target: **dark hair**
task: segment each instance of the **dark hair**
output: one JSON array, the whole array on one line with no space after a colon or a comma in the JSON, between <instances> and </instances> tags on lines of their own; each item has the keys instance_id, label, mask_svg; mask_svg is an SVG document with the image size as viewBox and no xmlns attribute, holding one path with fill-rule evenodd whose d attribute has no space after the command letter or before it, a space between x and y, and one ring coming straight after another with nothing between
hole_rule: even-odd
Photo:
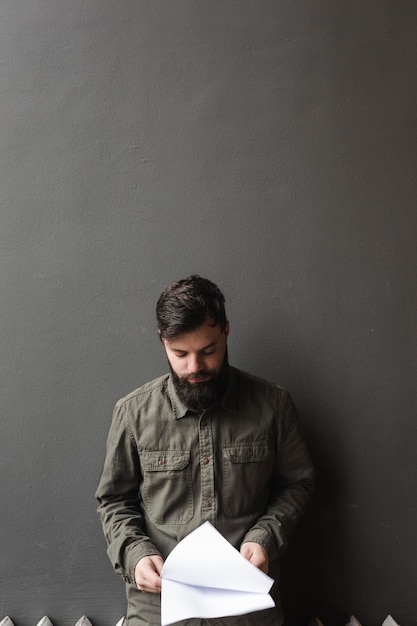
<instances>
[{"instance_id":1,"label":"dark hair","mask_svg":"<svg viewBox=\"0 0 417 626\"><path fill-rule=\"evenodd\" d=\"M219 288L212 282L197 275L193 275L173 283L164 289L158 300L156 307L156 314L159 334L161 339L172 339L184 333L192 331L203 325L207 317L214 326L219 324L222 330L226 328L227 320L225 310L225 299Z\"/></svg>"}]
</instances>

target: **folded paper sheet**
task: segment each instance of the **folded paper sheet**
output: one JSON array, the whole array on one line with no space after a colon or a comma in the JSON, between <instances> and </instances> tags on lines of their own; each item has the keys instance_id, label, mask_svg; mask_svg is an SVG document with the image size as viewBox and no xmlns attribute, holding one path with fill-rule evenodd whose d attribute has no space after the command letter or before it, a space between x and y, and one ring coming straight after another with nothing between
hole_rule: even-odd
<instances>
[{"instance_id":1,"label":"folded paper sheet","mask_svg":"<svg viewBox=\"0 0 417 626\"><path fill-rule=\"evenodd\" d=\"M210 618L242 614L273 607L275 604L269 593L274 581L241 555L209 522L205 522L181 541L172 551L167 558L162 569L161 616L161 626L166 626L180 620L190 618Z\"/></svg>"}]
</instances>

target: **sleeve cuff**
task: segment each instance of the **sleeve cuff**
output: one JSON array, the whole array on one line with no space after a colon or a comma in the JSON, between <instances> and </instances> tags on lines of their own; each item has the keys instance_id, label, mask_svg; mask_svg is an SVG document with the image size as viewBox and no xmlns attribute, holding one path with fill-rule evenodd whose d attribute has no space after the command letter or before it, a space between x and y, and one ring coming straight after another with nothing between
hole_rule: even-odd
<instances>
[{"instance_id":1,"label":"sleeve cuff","mask_svg":"<svg viewBox=\"0 0 417 626\"><path fill-rule=\"evenodd\" d=\"M128 583L135 585L135 569L138 562L143 558L147 556L157 555L161 557L160 553L151 541L143 542L143 541L138 544L133 544L128 548L126 556L126 575L127 573L126 579Z\"/></svg>"},{"instance_id":2,"label":"sleeve cuff","mask_svg":"<svg viewBox=\"0 0 417 626\"><path fill-rule=\"evenodd\" d=\"M275 541L267 532L258 529L254 529L248 531L243 539L242 544L246 542L254 542L262 546L267 552L269 561L271 562L277 558L279 554Z\"/></svg>"}]
</instances>

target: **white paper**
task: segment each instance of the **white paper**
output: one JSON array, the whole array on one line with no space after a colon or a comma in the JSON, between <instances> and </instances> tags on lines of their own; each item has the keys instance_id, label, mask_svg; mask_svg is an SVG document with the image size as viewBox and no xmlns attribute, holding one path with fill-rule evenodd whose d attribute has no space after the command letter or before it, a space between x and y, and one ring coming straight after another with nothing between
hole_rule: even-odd
<instances>
[{"instance_id":1,"label":"white paper","mask_svg":"<svg viewBox=\"0 0 417 626\"><path fill-rule=\"evenodd\" d=\"M209 618L243 614L276 606L269 593L274 581L242 556L209 522L206 522L178 543L167 558L162 569L161 616L161 626L166 626L180 620L190 618Z\"/></svg>"}]
</instances>

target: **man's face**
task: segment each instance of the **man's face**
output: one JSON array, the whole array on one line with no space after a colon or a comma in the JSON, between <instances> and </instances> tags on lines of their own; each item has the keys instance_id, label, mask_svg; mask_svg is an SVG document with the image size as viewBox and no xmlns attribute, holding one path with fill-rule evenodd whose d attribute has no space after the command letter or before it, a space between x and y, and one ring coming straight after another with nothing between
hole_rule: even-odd
<instances>
[{"instance_id":1,"label":"man's face","mask_svg":"<svg viewBox=\"0 0 417 626\"><path fill-rule=\"evenodd\" d=\"M227 339L229 331L229 324L223 332L219 325L213 326L208 319L201 327L191 332L182 334L171 340L164 339L163 342L177 392L186 406L197 411L206 409L219 401L225 390L227 379Z\"/></svg>"}]
</instances>

